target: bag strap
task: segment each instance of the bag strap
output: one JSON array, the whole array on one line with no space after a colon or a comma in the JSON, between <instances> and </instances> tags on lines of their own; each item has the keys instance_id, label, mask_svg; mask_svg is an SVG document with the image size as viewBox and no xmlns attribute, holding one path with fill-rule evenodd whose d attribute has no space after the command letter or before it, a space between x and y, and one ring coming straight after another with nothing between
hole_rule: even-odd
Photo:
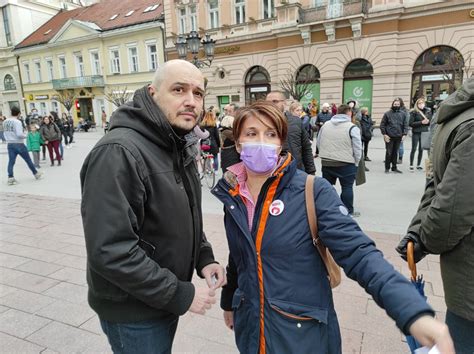
<instances>
[{"instance_id":1,"label":"bag strap","mask_svg":"<svg viewBox=\"0 0 474 354\"><path fill-rule=\"evenodd\" d=\"M314 186L315 176L311 175L308 175L306 181L305 194L305 198L307 214L308 219L314 246L316 247L327 269L328 269L328 261L329 261L327 256L326 247L323 245L318 236L317 217L314 200Z\"/></svg>"}]
</instances>

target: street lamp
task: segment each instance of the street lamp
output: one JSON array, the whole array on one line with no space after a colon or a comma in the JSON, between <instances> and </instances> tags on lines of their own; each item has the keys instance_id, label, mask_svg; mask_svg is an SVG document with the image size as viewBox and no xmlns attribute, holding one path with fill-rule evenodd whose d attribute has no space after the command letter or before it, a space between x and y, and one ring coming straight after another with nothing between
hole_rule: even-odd
<instances>
[{"instance_id":1,"label":"street lamp","mask_svg":"<svg viewBox=\"0 0 474 354\"><path fill-rule=\"evenodd\" d=\"M191 61L196 67L201 68L206 67L210 67L212 62L214 58L214 52L216 40L212 39L209 34L206 34L204 39L201 42L201 38L196 31L191 31L187 37L183 35L178 36L175 46L176 46L179 58L186 60L188 52L189 50L193 56ZM204 52L206 57L203 59L199 59L198 56L200 48L201 43L204 48Z\"/></svg>"}]
</instances>

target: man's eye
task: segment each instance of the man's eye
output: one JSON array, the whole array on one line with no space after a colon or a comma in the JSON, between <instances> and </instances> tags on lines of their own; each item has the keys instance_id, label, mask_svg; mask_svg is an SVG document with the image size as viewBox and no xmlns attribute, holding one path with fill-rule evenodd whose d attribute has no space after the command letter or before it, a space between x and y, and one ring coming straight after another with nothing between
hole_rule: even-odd
<instances>
[{"instance_id":1,"label":"man's eye","mask_svg":"<svg viewBox=\"0 0 474 354\"><path fill-rule=\"evenodd\" d=\"M195 95L202 98L203 97L203 93L201 92L195 92Z\"/></svg>"},{"instance_id":2,"label":"man's eye","mask_svg":"<svg viewBox=\"0 0 474 354\"><path fill-rule=\"evenodd\" d=\"M179 93L183 92L183 88L179 87L177 87L172 90L176 92Z\"/></svg>"}]
</instances>

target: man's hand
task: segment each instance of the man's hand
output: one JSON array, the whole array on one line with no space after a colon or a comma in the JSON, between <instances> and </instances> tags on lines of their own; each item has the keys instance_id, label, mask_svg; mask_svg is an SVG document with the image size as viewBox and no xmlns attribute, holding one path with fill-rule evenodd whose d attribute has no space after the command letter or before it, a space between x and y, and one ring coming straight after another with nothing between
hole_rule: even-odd
<instances>
[{"instance_id":1,"label":"man's hand","mask_svg":"<svg viewBox=\"0 0 474 354\"><path fill-rule=\"evenodd\" d=\"M215 296L215 290L208 288L200 288L195 288L195 295L192 303L189 309L191 312L203 315L205 314L206 310L210 309L216 301Z\"/></svg>"},{"instance_id":2,"label":"man's hand","mask_svg":"<svg viewBox=\"0 0 474 354\"><path fill-rule=\"evenodd\" d=\"M223 311L223 315L226 327L227 327L231 330L235 329L234 328L233 311Z\"/></svg>"},{"instance_id":3,"label":"man's hand","mask_svg":"<svg viewBox=\"0 0 474 354\"><path fill-rule=\"evenodd\" d=\"M383 135L384 139L385 142L388 143L390 142L390 137L387 135Z\"/></svg>"},{"instance_id":4,"label":"man's hand","mask_svg":"<svg viewBox=\"0 0 474 354\"><path fill-rule=\"evenodd\" d=\"M408 233L400 242L396 249L396 250L405 261L407 261L407 245L409 241L413 241L414 251L414 260L416 264L425 257L428 253L422 243L417 234L413 233Z\"/></svg>"},{"instance_id":5,"label":"man's hand","mask_svg":"<svg viewBox=\"0 0 474 354\"><path fill-rule=\"evenodd\" d=\"M416 339L421 344L430 348L436 345L440 353L444 354L447 353L455 353L453 341L452 340L447 326L443 323L427 315L419 318L410 326L409 331Z\"/></svg>"},{"instance_id":6,"label":"man's hand","mask_svg":"<svg viewBox=\"0 0 474 354\"><path fill-rule=\"evenodd\" d=\"M209 288L214 289L214 290L227 284L227 282L224 268L220 265L216 263L211 263L203 268L201 272L205 279Z\"/></svg>"}]
</instances>

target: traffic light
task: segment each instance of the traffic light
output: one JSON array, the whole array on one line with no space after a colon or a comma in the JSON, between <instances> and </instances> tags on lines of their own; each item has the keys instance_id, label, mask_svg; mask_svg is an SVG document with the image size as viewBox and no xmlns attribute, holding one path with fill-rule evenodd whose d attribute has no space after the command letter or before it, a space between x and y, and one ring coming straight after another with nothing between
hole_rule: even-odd
<instances>
[{"instance_id":1,"label":"traffic light","mask_svg":"<svg viewBox=\"0 0 474 354\"><path fill-rule=\"evenodd\" d=\"M80 105L79 100L76 100L75 103L75 107L76 111L77 119L80 119L81 118L80 109Z\"/></svg>"}]
</instances>

